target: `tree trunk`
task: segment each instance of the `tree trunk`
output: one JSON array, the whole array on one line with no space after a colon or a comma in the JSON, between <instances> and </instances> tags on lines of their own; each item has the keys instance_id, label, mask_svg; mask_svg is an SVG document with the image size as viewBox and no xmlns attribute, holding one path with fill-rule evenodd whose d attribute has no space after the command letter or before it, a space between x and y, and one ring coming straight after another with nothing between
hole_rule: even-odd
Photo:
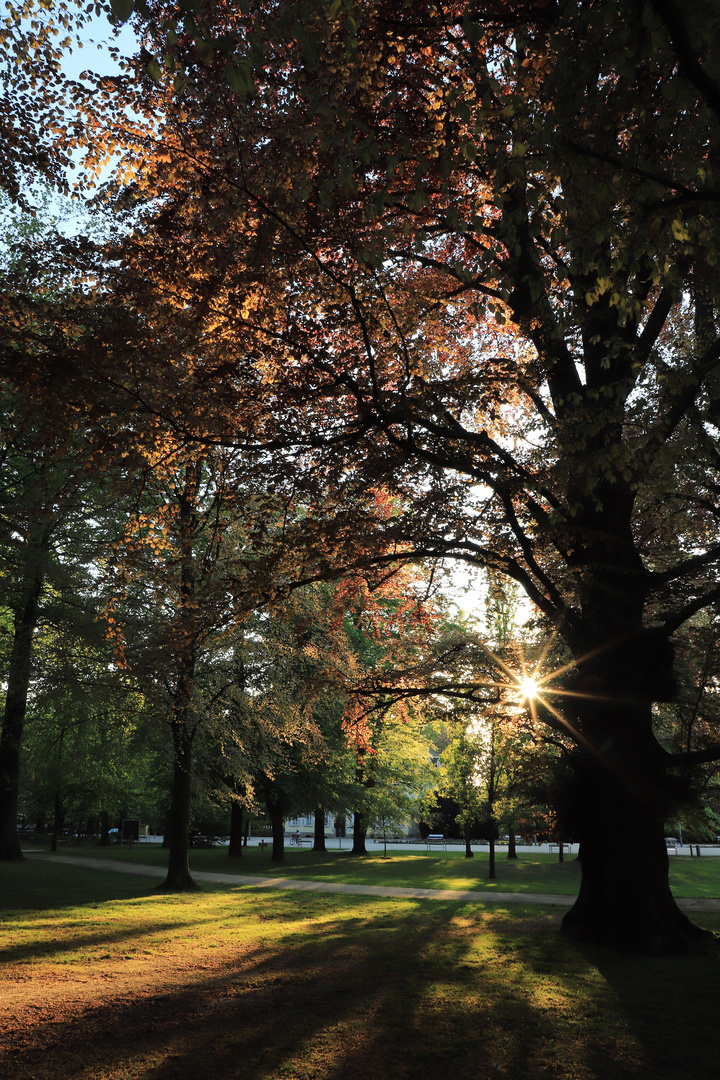
<instances>
[{"instance_id":1,"label":"tree trunk","mask_svg":"<svg viewBox=\"0 0 720 1080\"><path fill-rule=\"evenodd\" d=\"M242 805L233 799L231 802L231 820L230 825L229 848L228 853L229 857L242 857L243 835L243 810Z\"/></svg>"},{"instance_id":2,"label":"tree trunk","mask_svg":"<svg viewBox=\"0 0 720 1080\"><path fill-rule=\"evenodd\" d=\"M507 858L510 859L518 859L516 847L516 840L514 832L514 823L510 822L509 830L510 828Z\"/></svg>"},{"instance_id":3,"label":"tree trunk","mask_svg":"<svg viewBox=\"0 0 720 1080\"><path fill-rule=\"evenodd\" d=\"M367 829L365 822L365 816L361 813L355 813L353 827L353 845L351 850L351 854L358 855L367 855L366 841Z\"/></svg>"},{"instance_id":4,"label":"tree trunk","mask_svg":"<svg viewBox=\"0 0 720 1080\"><path fill-rule=\"evenodd\" d=\"M272 848L271 861L276 862L284 862L284 820L283 805L280 799L276 804L268 807L271 822L272 834Z\"/></svg>"},{"instance_id":5,"label":"tree trunk","mask_svg":"<svg viewBox=\"0 0 720 1080\"><path fill-rule=\"evenodd\" d=\"M108 811L105 810L101 812L100 821L100 833L99 846L110 846L109 829L109 818Z\"/></svg>"},{"instance_id":6,"label":"tree trunk","mask_svg":"<svg viewBox=\"0 0 720 1080\"><path fill-rule=\"evenodd\" d=\"M0 745L0 860L19 860L23 859L17 829L19 786L20 756L30 679L34 628L37 623L39 604L50 541L50 528L44 527L36 538L31 538L25 570L21 600L14 612L14 637L7 677L7 687Z\"/></svg>"},{"instance_id":7,"label":"tree trunk","mask_svg":"<svg viewBox=\"0 0 720 1080\"><path fill-rule=\"evenodd\" d=\"M177 647L175 663L176 685L174 689L171 724L174 754L172 790L170 812L170 834L168 872L161 889L165 891L193 891L199 888L190 875L188 857L192 777L192 746L194 731L191 721L194 692L197 649L197 577L193 546L196 521L195 501L197 497L201 464L197 461L185 469L185 486L178 498L181 569L180 595L178 608Z\"/></svg>"},{"instance_id":8,"label":"tree trunk","mask_svg":"<svg viewBox=\"0 0 720 1080\"><path fill-rule=\"evenodd\" d=\"M322 807L316 807L314 817L314 826L313 851L323 853L327 852L325 836L325 815Z\"/></svg>"},{"instance_id":9,"label":"tree trunk","mask_svg":"<svg viewBox=\"0 0 720 1080\"><path fill-rule=\"evenodd\" d=\"M669 886L669 864L664 835L672 791L665 769L665 757L652 732L651 704L646 701L628 702L627 694L615 704L603 702L604 686L596 684L596 703L584 706L580 718L584 736L589 736L588 745L577 758L572 818L580 840L581 884L577 900L563 920L563 930L575 938L635 952L650 953L689 952L707 945L715 936L694 925L677 907Z\"/></svg>"},{"instance_id":10,"label":"tree trunk","mask_svg":"<svg viewBox=\"0 0 720 1080\"><path fill-rule=\"evenodd\" d=\"M494 807L497 793L495 785L496 763L495 745L496 735L496 723L493 719L490 728L490 751L489 755L487 789L490 827L489 862L488 876L490 880L496 880L495 840L497 831Z\"/></svg>"},{"instance_id":11,"label":"tree trunk","mask_svg":"<svg viewBox=\"0 0 720 1080\"><path fill-rule=\"evenodd\" d=\"M191 786L192 742L187 729L187 721L185 716L176 716L172 723L174 751L173 780L169 818L169 855L167 876L160 891L180 892L185 891L194 891L199 888L190 875L188 854L191 805Z\"/></svg>"},{"instance_id":12,"label":"tree trunk","mask_svg":"<svg viewBox=\"0 0 720 1080\"><path fill-rule=\"evenodd\" d=\"M473 858L474 856L471 845L471 828L470 824L466 824L464 831L465 851L465 858Z\"/></svg>"},{"instance_id":13,"label":"tree trunk","mask_svg":"<svg viewBox=\"0 0 720 1080\"><path fill-rule=\"evenodd\" d=\"M561 838L558 842L558 859L559 863L564 863L564 843Z\"/></svg>"},{"instance_id":14,"label":"tree trunk","mask_svg":"<svg viewBox=\"0 0 720 1080\"><path fill-rule=\"evenodd\" d=\"M52 830L50 851L57 852L57 842L62 829L65 814L61 802L60 793L57 789L54 794L53 826Z\"/></svg>"}]
</instances>

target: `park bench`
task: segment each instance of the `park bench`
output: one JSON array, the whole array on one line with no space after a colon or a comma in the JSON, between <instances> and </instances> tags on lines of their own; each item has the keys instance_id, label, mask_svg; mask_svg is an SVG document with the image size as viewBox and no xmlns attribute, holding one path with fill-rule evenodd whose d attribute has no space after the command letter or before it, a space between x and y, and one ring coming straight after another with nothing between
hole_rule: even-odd
<instances>
[{"instance_id":1,"label":"park bench","mask_svg":"<svg viewBox=\"0 0 720 1080\"><path fill-rule=\"evenodd\" d=\"M447 850L447 842L442 834L429 834L426 839L427 849L428 851L433 846L442 845L443 850Z\"/></svg>"}]
</instances>

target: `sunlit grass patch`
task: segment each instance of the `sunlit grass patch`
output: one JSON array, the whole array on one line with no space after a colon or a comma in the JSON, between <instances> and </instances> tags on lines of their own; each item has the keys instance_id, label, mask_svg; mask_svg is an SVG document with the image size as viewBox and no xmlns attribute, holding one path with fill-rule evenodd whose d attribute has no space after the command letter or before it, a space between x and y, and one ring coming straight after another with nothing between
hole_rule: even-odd
<instances>
[{"instance_id":1,"label":"sunlit grass patch","mask_svg":"<svg viewBox=\"0 0 720 1080\"><path fill-rule=\"evenodd\" d=\"M531 1080L681 1080L714 1075L716 990L720 969L716 958L631 959L573 945L558 934L561 911L525 903L469 903L280 892L206 885L200 894L174 896L154 893L149 879L74 868L62 862L0 866L2 984L0 1074L10 1080L204 1080L212 1077L317 1080L420 1078L427 1080L479 1080L522 1077ZM720 930L720 917L702 914L702 924Z\"/></svg>"}]
</instances>

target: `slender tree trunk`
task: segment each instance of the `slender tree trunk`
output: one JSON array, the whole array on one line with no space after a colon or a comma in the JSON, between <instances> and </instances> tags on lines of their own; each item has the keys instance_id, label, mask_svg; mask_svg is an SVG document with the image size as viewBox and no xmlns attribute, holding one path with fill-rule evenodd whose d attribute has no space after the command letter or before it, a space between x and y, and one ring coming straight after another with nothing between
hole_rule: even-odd
<instances>
[{"instance_id":1,"label":"slender tree trunk","mask_svg":"<svg viewBox=\"0 0 720 1080\"><path fill-rule=\"evenodd\" d=\"M201 465L197 462L185 468L185 484L182 494L178 497L181 574L177 629L176 678L171 725L174 752L173 775L170 815L170 834L168 872L162 887L163 891L195 891L198 887L190 875L188 858L192 779L192 747L194 732L191 720L194 693L197 649L197 575L194 551L194 531L196 524L196 503Z\"/></svg>"},{"instance_id":2,"label":"slender tree trunk","mask_svg":"<svg viewBox=\"0 0 720 1080\"><path fill-rule=\"evenodd\" d=\"M197 890L198 886L190 875L189 864L189 832L191 809L192 741L187 729L187 718L181 715L174 718L172 726L173 730L174 758L170 814L169 818L170 830L168 867L167 876L160 890L176 892Z\"/></svg>"},{"instance_id":3,"label":"slender tree trunk","mask_svg":"<svg viewBox=\"0 0 720 1080\"><path fill-rule=\"evenodd\" d=\"M325 853L327 850L325 836L325 814L322 807L316 807L314 815L314 824L313 851Z\"/></svg>"},{"instance_id":4,"label":"slender tree trunk","mask_svg":"<svg viewBox=\"0 0 720 1080\"><path fill-rule=\"evenodd\" d=\"M14 612L14 638L8 671L5 705L0 743L0 860L19 860L23 858L17 831L20 763L20 753L24 728L30 679L34 629L37 623L40 598L50 543L50 528L44 525L29 541L21 598Z\"/></svg>"},{"instance_id":5,"label":"slender tree trunk","mask_svg":"<svg viewBox=\"0 0 720 1080\"><path fill-rule=\"evenodd\" d=\"M101 811L100 820L100 833L99 846L110 846L109 829L109 819L108 810Z\"/></svg>"},{"instance_id":6,"label":"slender tree trunk","mask_svg":"<svg viewBox=\"0 0 720 1080\"><path fill-rule=\"evenodd\" d=\"M276 862L284 862L285 845L284 844L284 815L282 802L278 801L274 806L268 808L271 821L272 835L272 848L271 861Z\"/></svg>"},{"instance_id":7,"label":"slender tree trunk","mask_svg":"<svg viewBox=\"0 0 720 1080\"><path fill-rule=\"evenodd\" d=\"M241 804L233 799L231 802L231 815L229 845L228 855L233 858L242 857L243 835L243 809Z\"/></svg>"},{"instance_id":8,"label":"slender tree trunk","mask_svg":"<svg viewBox=\"0 0 720 1080\"><path fill-rule=\"evenodd\" d=\"M473 858L474 856L471 845L471 826L469 823L465 825L464 831L465 851L465 858Z\"/></svg>"},{"instance_id":9,"label":"slender tree trunk","mask_svg":"<svg viewBox=\"0 0 720 1080\"><path fill-rule=\"evenodd\" d=\"M64 810L61 803L60 791L56 789L54 795L53 824L51 839L51 844L50 848L51 852L56 852L58 839L61 832L64 820Z\"/></svg>"},{"instance_id":10,"label":"slender tree trunk","mask_svg":"<svg viewBox=\"0 0 720 1080\"><path fill-rule=\"evenodd\" d=\"M495 848L494 825L492 830L489 845L489 852L488 875L489 880L496 880L497 877L496 872L496 855Z\"/></svg>"},{"instance_id":11,"label":"slender tree trunk","mask_svg":"<svg viewBox=\"0 0 720 1080\"><path fill-rule=\"evenodd\" d=\"M367 835L367 815L361 812L355 812L353 823L353 842L351 854L361 856L367 855L366 841ZM364 755L358 761L356 772L356 779L365 789L372 789L375 784L372 765L372 758L367 765Z\"/></svg>"},{"instance_id":12,"label":"slender tree trunk","mask_svg":"<svg viewBox=\"0 0 720 1080\"><path fill-rule=\"evenodd\" d=\"M509 826L510 831L509 834L509 838L507 858L510 859L517 859L518 857L516 847L516 841L514 831L514 824L512 821Z\"/></svg>"},{"instance_id":13,"label":"slender tree trunk","mask_svg":"<svg viewBox=\"0 0 720 1080\"><path fill-rule=\"evenodd\" d=\"M495 747L496 727L494 719L490 727L490 747L487 788L489 810L490 832L489 863L488 876L490 880L496 880L496 868L495 835L497 830L494 812L494 806L496 798L495 777L496 764Z\"/></svg>"},{"instance_id":14,"label":"slender tree trunk","mask_svg":"<svg viewBox=\"0 0 720 1080\"><path fill-rule=\"evenodd\" d=\"M561 838L558 842L558 861L563 864L564 861L564 843Z\"/></svg>"}]
</instances>

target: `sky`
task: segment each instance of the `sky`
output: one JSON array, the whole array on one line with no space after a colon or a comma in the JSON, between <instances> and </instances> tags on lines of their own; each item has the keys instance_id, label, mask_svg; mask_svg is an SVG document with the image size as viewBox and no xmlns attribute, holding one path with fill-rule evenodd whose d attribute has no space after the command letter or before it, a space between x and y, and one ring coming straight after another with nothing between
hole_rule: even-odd
<instances>
[{"instance_id":1,"label":"sky","mask_svg":"<svg viewBox=\"0 0 720 1080\"><path fill-rule=\"evenodd\" d=\"M83 47L67 51L63 64L64 73L70 78L77 80L83 70L92 70L98 73L110 75L119 74L120 70L110 54L109 49L112 44L128 56L137 49L137 39L127 23L115 31L105 16L92 16L82 33Z\"/></svg>"}]
</instances>

